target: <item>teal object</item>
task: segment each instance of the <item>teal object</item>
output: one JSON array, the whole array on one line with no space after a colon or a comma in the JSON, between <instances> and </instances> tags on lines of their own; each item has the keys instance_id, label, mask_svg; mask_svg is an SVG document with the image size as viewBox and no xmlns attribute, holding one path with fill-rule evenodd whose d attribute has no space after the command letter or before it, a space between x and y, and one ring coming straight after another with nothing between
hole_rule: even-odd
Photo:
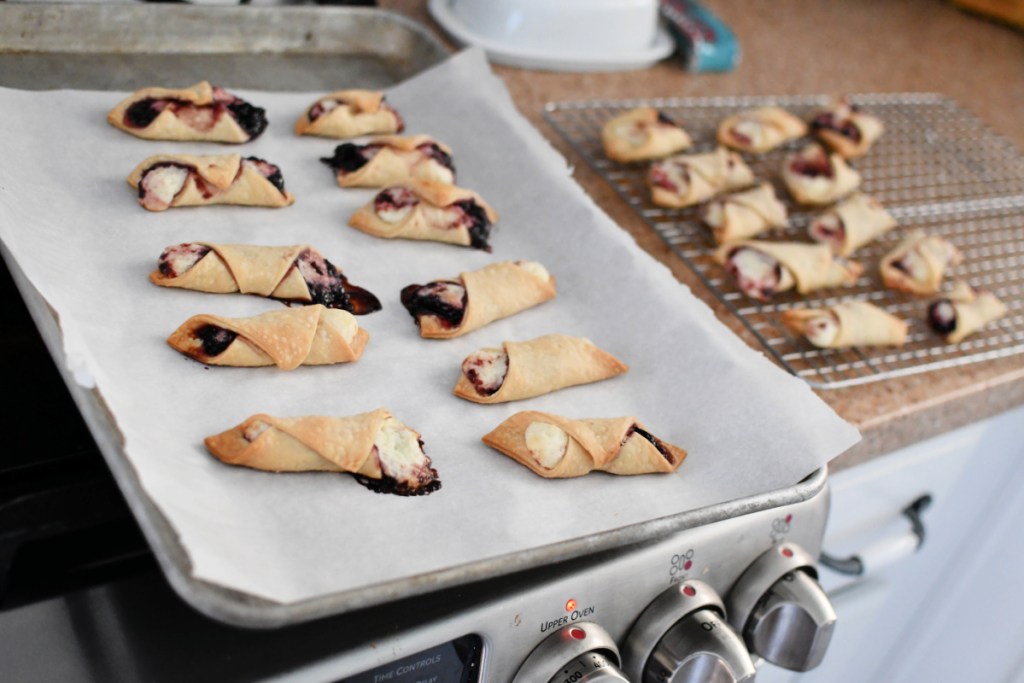
<instances>
[{"instance_id":1,"label":"teal object","mask_svg":"<svg viewBox=\"0 0 1024 683\"><path fill-rule=\"evenodd\" d=\"M694 72L725 72L734 70L741 58L741 49L738 41L731 29L707 8L694 0L661 0L661 13L674 35L687 70Z\"/></svg>"}]
</instances>

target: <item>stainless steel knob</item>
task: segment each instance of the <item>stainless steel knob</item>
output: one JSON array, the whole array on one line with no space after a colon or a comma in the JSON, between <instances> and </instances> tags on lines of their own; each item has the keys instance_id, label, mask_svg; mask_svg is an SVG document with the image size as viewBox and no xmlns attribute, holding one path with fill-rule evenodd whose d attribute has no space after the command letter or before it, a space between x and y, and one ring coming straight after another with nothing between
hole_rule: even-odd
<instances>
[{"instance_id":1,"label":"stainless steel knob","mask_svg":"<svg viewBox=\"0 0 1024 683\"><path fill-rule=\"evenodd\" d=\"M595 622L580 621L564 627L553 633L536 647L523 664L513 680L513 683L536 683L545 681L549 683L629 683L629 679L624 676L619 668L619 651L610 635Z\"/></svg>"},{"instance_id":2,"label":"stainless steel knob","mask_svg":"<svg viewBox=\"0 0 1024 683\"><path fill-rule=\"evenodd\" d=\"M830 601L817 583L813 557L794 543L783 543L772 548L756 560L739 578L728 598L730 624L741 634L751 652L778 666L796 671L807 671L819 665L829 645L837 618Z\"/></svg>"},{"instance_id":3,"label":"stainless steel knob","mask_svg":"<svg viewBox=\"0 0 1024 683\"><path fill-rule=\"evenodd\" d=\"M685 617L673 626L658 643L647 662L643 672L642 683L726 683L751 682L755 678L756 670L742 641L715 611L700 610Z\"/></svg>"},{"instance_id":4,"label":"stainless steel knob","mask_svg":"<svg viewBox=\"0 0 1024 683\"><path fill-rule=\"evenodd\" d=\"M729 683L753 681L756 671L743 641L724 620L725 610L720 597L709 585L699 580L691 579L677 584L657 597L638 618L623 646L623 668L629 680L641 683Z\"/></svg>"}]
</instances>

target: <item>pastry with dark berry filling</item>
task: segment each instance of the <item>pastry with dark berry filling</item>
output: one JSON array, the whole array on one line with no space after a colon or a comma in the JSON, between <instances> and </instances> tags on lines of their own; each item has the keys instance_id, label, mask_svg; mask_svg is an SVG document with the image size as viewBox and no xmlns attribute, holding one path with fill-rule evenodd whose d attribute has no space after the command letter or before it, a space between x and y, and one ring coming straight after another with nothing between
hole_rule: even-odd
<instances>
[{"instance_id":1,"label":"pastry with dark berry filling","mask_svg":"<svg viewBox=\"0 0 1024 683\"><path fill-rule=\"evenodd\" d=\"M632 475L675 472L688 454L685 450L656 437L634 417L574 419L536 411L524 411L512 416L482 438L484 443L508 456L544 478L565 478L582 476L593 471L601 471L617 475Z\"/></svg>"},{"instance_id":2,"label":"pastry with dark berry filling","mask_svg":"<svg viewBox=\"0 0 1024 683\"><path fill-rule=\"evenodd\" d=\"M847 164L844 158L837 154L828 152L824 147L815 143L811 143L788 155L784 158L781 176L790 193L797 202L807 205L819 205L830 204L857 190L861 183L861 175Z\"/></svg>"},{"instance_id":3,"label":"pastry with dark berry filling","mask_svg":"<svg viewBox=\"0 0 1024 683\"><path fill-rule=\"evenodd\" d=\"M614 377L627 372L629 367L585 338L556 334L552 334L524 342L503 342L501 349L487 348L478 350L464 359L454 393L458 397L475 402L488 404L509 402L538 396L568 387L595 382Z\"/></svg>"},{"instance_id":4,"label":"pastry with dark berry filling","mask_svg":"<svg viewBox=\"0 0 1024 683\"><path fill-rule=\"evenodd\" d=\"M824 288L854 284L863 271L862 266L856 262L834 257L828 246L797 243L754 241L741 241L726 244L719 248L715 255L716 260L733 276L739 289L747 296L762 301L769 301L775 294L795 288L802 294Z\"/></svg>"},{"instance_id":5,"label":"pastry with dark berry filling","mask_svg":"<svg viewBox=\"0 0 1024 683\"><path fill-rule=\"evenodd\" d=\"M228 318L207 314L194 316L181 325L166 341L172 348L204 364L240 367L259 367L275 365L281 370L292 370L302 365L323 365L353 362L360 358L369 338L368 332L360 328L354 316L346 310L328 308L316 303L310 306L289 308L245 318Z\"/></svg>"},{"instance_id":6,"label":"pastry with dark berry filling","mask_svg":"<svg viewBox=\"0 0 1024 683\"><path fill-rule=\"evenodd\" d=\"M313 416L281 418L263 414L254 415L233 428L203 440L209 451L223 463L272 472L332 472L352 474L357 482L376 492L407 496L426 495L440 488L441 483L429 457L425 454L420 434L404 424L383 408L372 412L345 417Z\"/></svg>"},{"instance_id":7,"label":"pastry with dark berry filling","mask_svg":"<svg viewBox=\"0 0 1024 683\"><path fill-rule=\"evenodd\" d=\"M320 159L335 172L338 185L342 187L383 187L406 184L415 180L430 181L452 185L455 181L455 168L449 147L426 135L408 137L394 136L383 136L375 138L365 144L345 143L337 146L333 156Z\"/></svg>"},{"instance_id":8,"label":"pastry with dark berry filling","mask_svg":"<svg viewBox=\"0 0 1024 683\"><path fill-rule=\"evenodd\" d=\"M719 143L737 150L760 154L772 150L789 141L805 136L808 128L803 121L780 107L768 106L738 113L725 119L717 128L717 139Z\"/></svg>"},{"instance_id":9,"label":"pastry with dark berry filling","mask_svg":"<svg viewBox=\"0 0 1024 683\"><path fill-rule=\"evenodd\" d=\"M372 293L350 283L340 270L309 245L265 246L195 242L168 246L161 255L156 269L150 275L150 281L160 286L181 288L212 293L246 293L302 304L321 304L328 308L345 310L356 315L368 314L381 309L380 301Z\"/></svg>"},{"instance_id":10,"label":"pastry with dark berry filling","mask_svg":"<svg viewBox=\"0 0 1024 683\"><path fill-rule=\"evenodd\" d=\"M255 106L221 88L202 81L187 89L148 88L137 91L117 105L107 116L108 123L136 137L154 140L183 141L203 141L227 143L244 143L259 137L268 125L264 109Z\"/></svg>"},{"instance_id":11,"label":"pastry with dark berry filling","mask_svg":"<svg viewBox=\"0 0 1024 683\"><path fill-rule=\"evenodd\" d=\"M865 154L884 132L884 124L876 117L862 112L844 98L836 101L829 108L814 115L811 121L811 129L820 140L833 150L845 158L856 158Z\"/></svg>"},{"instance_id":12,"label":"pastry with dark berry filling","mask_svg":"<svg viewBox=\"0 0 1024 683\"><path fill-rule=\"evenodd\" d=\"M169 208L214 205L218 204L277 208L289 206L296 200L285 188L282 173L276 165L256 157L242 157L237 154L226 155L158 155L149 157L138 165L127 178L128 184L136 190L140 205L148 211L163 211Z\"/></svg>"},{"instance_id":13,"label":"pastry with dark berry filling","mask_svg":"<svg viewBox=\"0 0 1024 683\"><path fill-rule=\"evenodd\" d=\"M782 323L792 331L803 336L815 346L821 348L838 348L884 346L901 346L906 342L908 327L907 323L871 303L859 301L848 301L823 309L791 309L782 312Z\"/></svg>"},{"instance_id":14,"label":"pastry with dark berry filling","mask_svg":"<svg viewBox=\"0 0 1024 683\"><path fill-rule=\"evenodd\" d=\"M721 193L746 188L754 182L753 172L739 155L720 146L714 151L706 153L677 155L653 163L648 173L647 180L653 202L657 205L670 208L684 208L710 199Z\"/></svg>"},{"instance_id":15,"label":"pastry with dark berry filling","mask_svg":"<svg viewBox=\"0 0 1024 683\"><path fill-rule=\"evenodd\" d=\"M953 289L948 295L933 302L928 307L927 320L931 328L948 343L953 344L959 343L988 324L1006 315L1009 308L991 292L974 289L965 281L958 281Z\"/></svg>"},{"instance_id":16,"label":"pastry with dark berry filling","mask_svg":"<svg viewBox=\"0 0 1024 683\"><path fill-rule=\"evenodd\" d=\"M785 227L788 219L786 208L777 198L771 184L766 182L754 188L726 195L712 200L703 207L701 214L703 222L710 227L717 243L722 244L752 237L771 229Z\"/></svg>"},{"instance_id":17,"label":"pastry with dark berry filling","mask_svg":"<svg viewBox=\"0 0 1024 683\"><path fill-rule=\"evenodd\" d=\"M602 127L602 143L607 156L612 160L625 163L663 158L689 148L692 143L691 138L681 126L653 107L641 107L629 111L611 119Z\"/></svg>"},{"instance_id":18,"label":"pastry with dark berry filling","mask_svg":"<svg viewBox=\"0 0 1024 683\"><path fill-rule=\"evenodd\" d=\"M962 259L962 253L948 240L938 236L929 236L922 230L914 230L901 244L884 256L880 264L880 274L885 285L892 289L917 294L930 294L938 292L946 270L959 264Z\"/></svg>"},{"instance_id":19,"label":"pastry with dark berry filling","mask_svg":"<svg viewBox=\"0 0 1024 683\"><path fill-rule=\"evenodd\" d=\"M295 125L295 133L299 135L312 135L340 139L347 139L367 135L382 135L399 133L404 130L404 121L397 111L387 103L382 92L363 90L345 90L332 93L320 98L300 116Z\"/></svg>"},{"instance_id":20,"label":"pastry with dark berry filling","mask_svg":"<svg viewBox=\"0 0 1024 683\"><path fill-rule=\"evenodd\" d=\"M554 279L542 265L534 261L507 261L491 264L478 270L460 274L457 278L434 281L424 285L414 284L404 287L401 293L401 302L413 317L423 338L447 339L464 335L496 320L510 316L554 298L556 294Z\"/></svg>"},{"instance_id":21,"label":"pastry with dark berry filling","mask_svg":"<svg viewBox=\"0 0 1024 683\"><path fill-rule=\"evenodd\" d=\"M413 181L404 186L389 187L378 193L374 199L351 215L349 225L368 234L384 238L435 241L491 251L488 241L492 225L499 219L497 214L476 192L435 181Z\"/></svg>"},{"instance_id":22,"label":"pastry with dark berry filling","mask_svg":"<svg viewBox=\"0 0 1024 683\"><path fill-rule=\"evenodd\" d=\"M808 227L808 234L815 241L829 245L833 252L841 256L846 256L896 227L897 222L876 199L860 192L856 192L813 220Z\"/></svg>"}]
</instances>

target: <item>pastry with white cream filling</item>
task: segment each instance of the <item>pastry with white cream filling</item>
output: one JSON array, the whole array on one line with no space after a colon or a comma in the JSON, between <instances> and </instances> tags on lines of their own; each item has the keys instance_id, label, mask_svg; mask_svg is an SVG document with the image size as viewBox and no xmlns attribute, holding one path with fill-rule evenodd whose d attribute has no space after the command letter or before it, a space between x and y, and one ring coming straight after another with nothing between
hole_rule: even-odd
<instances>
[{"instance_id":1,"label":"pastry with white cream filling","mask_svg":"<svg viewBox=\"0 0 1024 683\"><path fill-rule=\"evenodd\" d=\"M738 113L725 119L717 128L717 139L719 143L741 151L756 153L767 152L791 140L804 136L807 131L807 125L801 120L780 107L768 106Z\"/></svg>"},{"instance_id":2,"label":"pastry with white cream filling","mask_svg":"<svg viewBox=\"0 0 1024 683\"><path fill-rule=\"evenodd\" d=\"M939 290L944 274L948 268L958 265L962 259L961 253L950 241L938 236L929 236L922 230L916 230L894 249L884 256L880 264L880 274L887 287L901 291L917 294L932 294Z\"/></svg>"},{"instance_id":3,"label":"pastry with white cream filling","mask_svg":"<svg viewBox=\"0 0 1024 683\"><path fill-rule=\"evenodd\" d=\"M812 143L786 156L784 160L781 175L790 193L797 202L807 205L819 205L830 204L855 191L861 184L860 174L846 163L844 158L834 153L830 154L820 145Z\"/></svg>"},{"instance_id":4,"label":"pastry with white cream filling","mask_svg":"<svg viewBox=\"0 0 1024 683\"><path fill-rule=\"evenodd\" d=\"M824 309L793 309L782 312L782 321L791 331L802 335L818 348L835 348L881 346L901 346L906 340L908 327L906 322L867 302L849 300Z\"/></svg>"},{"instance_id":5,"label":"pastry with white cream filling","mask_svg":"<svg viewBox=\"0 0 1024 683\"><path fill-rule=\"evenodd\" d=\"M169 208L225 204L277 208L289 206L296 200L285 188L282 173L277 166L257 157L242 158L239 154L226 155L158 155L147 158L136 167L127 178L127 183L137 191L139 204L148 211L163 211Z\"/></svg>"},{"instance_id":6,"label":"pastry with white cream filling","mask_svg":"<svg viewBox=\"0 0 1024 683\"><path fill-rule=\"evenodd\" d=\"M864 113L845 99L839 99L826 110L816 114L811 121L811 129L819 139L844 158L856 158L865 154L884 132L884 124L877 117Z\"/></svg>"},{"instance_id":7,"label":"pastry with white cream filling","mask_svg":"<svg viewBox=\"0 0 1024 683\"><path fill-rule=\"evenodd\" d=\"M771 229L784 227L787 223L787 212L785 206L778 200L770 183L765 182L751 189L726 195L711 201L702 209L702 220L711 228L715 240L719 244L750 238Z\"/></svg>"},{"instance_id":8,"label":"pastry with white cream filling","mask_svg":"<svg viewBox=\"0 0 1024 683\"><path fill-rule=\"evenodd\" d=\"M749 297L762 301L768 301L774 294L795 288L802 294L824 288L853 284L863 272L862 266L856 262L835 258L828 246L797 243L754 241L741 241L720 246L714 257L734 278L739 289Z\"/></svg>"},{"instance_id":9,"label":"pastry with white cream filling","mask_svg":"<svg viewBox=\"0 0 1024 683\"><path fill-rule=\"evenodd\" d=\"M671 208L681 208L705 201L723 192L741 189L753 183L754 179L753 172L737 153L718 146L713 152L677 155L653 163L648 173L647 182L650 188L652 200L656 205Z\"/></svg>"},{"instance_id":10,"label":"pastry with white cream filling","mask_svg":"<svg viewBox=\"0 0 1024 683\"><path fill-rule=\"evenodd\" d=\"M829 245L834 253L841 256L847 256L895 227L897 222L876 199L860 192L856 192L825 213L815 218L808 227L808 234L815 241Z\"/></svg>"},{"instance_id":11,"label":"pastry with white cream filling","mask_svg":"<svg viewBox=\"0 0 1024 683\"><path fill-rule=\"evenodd\" d=\"M409 137L383 136L372 139L367 144L344 143L336 147L332 157L320 159L335 172L337 182L340 187L384 187L408 183L414 180L432 181L451 185L455 183L455 168L450 147L426 135L419 135Z\"/></svg>"},{"instance_id":12,"label":"pastry with white cream filling","mask_svg":"<svg viewBox=\"0 0 1024 683\"><path fill-rule=\"evenodd\" d=\"M641 107L621 114L608 121L602 128L602 143L607 156L612 160L625 163L663 158L689 148L692 142L686 131L665 115L652 107Z\"/></svg>"},{"instance_id":13,"label":"pastry with white cream filling","mask_svg":"<svg viewBox=\"0 0 1024 683\"><path fill-rule=\"evenodd\" d=\"M299 135L313 135L330 138L345 139L368 135L382 135L399 133L404 130L404 121L397 111L387 103L382 92L354 89L333 92L320 98L303 113L295 123L295 133Z\"/></svg>"}]
</instances>

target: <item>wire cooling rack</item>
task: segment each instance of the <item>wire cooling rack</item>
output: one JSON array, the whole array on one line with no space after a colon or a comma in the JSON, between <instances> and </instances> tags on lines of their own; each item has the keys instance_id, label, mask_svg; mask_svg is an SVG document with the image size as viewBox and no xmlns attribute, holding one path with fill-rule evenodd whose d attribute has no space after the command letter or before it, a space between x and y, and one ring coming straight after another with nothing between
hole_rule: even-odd
<instances>
[{"instance_id":1,"label":"wire cooling rack","mask_svg":"<svg viewBox=\"0 0 1024 683\"><path fill-rule=\"evenodd\" d=\"M695 141L693 152L714 149L716 125L726 117L741 110L771 104L782 106L805 120L829 102L829 96L737 97L563 102L547 104L544 117L676 253L742 322L784 368L818 388L837 388L1024 353L1024 157L1008 142L948 98L930 93L851 95L850 100L883 120L887 131L866 155L853 163L863 177L862 190L879 199L899 222L898 227L850 256L865 266L865 273L853 286L821 290L808 296L786 291L765 304L744 296L713 257L716 244L699 220L697 208L665 209L652 204L646 184L647 164L620 164L606 158L601 143L601 127L612 117L639 106L652 105L684 127ZM914 228L949 239L964 253L963 263L947 272L943 291L949 290L956 278L992 292L1008 305L1008 315L958 344L945 344L924 322L929 299L885 289L878 274L878 262ZM780 312L793 307L821 307L852 299L869 301L909 322L908 342L900 348L818 349L781 325ZM799 139L764 155L743 155L758 179L770 180L790 212L789 227L771 232L767 239L807 241L806 228L816 213L791 202L778 174L785 154L807 142Z\"/></svg>"}]
</instances>

